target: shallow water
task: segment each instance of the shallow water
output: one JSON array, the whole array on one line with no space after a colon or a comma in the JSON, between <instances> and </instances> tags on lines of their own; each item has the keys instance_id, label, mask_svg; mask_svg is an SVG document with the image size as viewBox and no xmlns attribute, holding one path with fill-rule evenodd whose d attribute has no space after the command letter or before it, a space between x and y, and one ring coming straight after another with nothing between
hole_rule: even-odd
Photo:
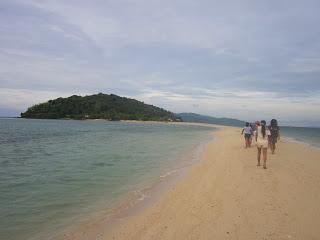
<instances>
[{"instance_id":1,"label":"shallow water","mask_svg":"<svg viewBox=\"0 0 320 240\"><path fill-rule=\"evenodd\" d=\"M181 159L183 152L189 151L203 141L208 139L213 129L208 127L161 124L151 124L96 121L8 119L0 119L0 238L9 240L32 239L42 239L48 234L62 229L71 224L77 223L94 212L103 209L111 209L118 202L130 193L138 193L162 177L169 175L175 169L190 163L191 159Z\"/></svg>"},{"instance_id":2,"label":"shallow water","mask_svg":"<svg viewBox=\"0 0 320 240\"><path fill-rule=\"evenodd\" d=\"M313 146L320 147L320 128L302 127L281 127L280 132L281 130L281 135L288 137L296 141L304 142Z\"/></svg>"}]
</instances>

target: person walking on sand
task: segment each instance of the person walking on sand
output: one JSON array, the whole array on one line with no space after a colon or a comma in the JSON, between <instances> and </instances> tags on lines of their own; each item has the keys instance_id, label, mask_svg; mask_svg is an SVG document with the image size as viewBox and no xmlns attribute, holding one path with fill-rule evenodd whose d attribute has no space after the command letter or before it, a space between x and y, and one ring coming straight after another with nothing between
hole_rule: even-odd
<instances>
[{"instance_id":1,"label":"person walking on sand","mask_svg":"<svg viewBox=\"0 0 320 240\"><path fill-rule=\"evenodd\" d=\"M246 126L242 129L242 134L241 132L242 136L244 133L245 144L245 148L251 147L251 139L252 129L248 122L246 122Z\"/></svg>"},{"instance_id":2,"label":"person walking on sand","mask_svg":"<svg viewBox=\"0 0 320 240\"><path fill-rule=\"evenodd\" d=\"M256 122L252 124L252 130L253 130L252 135L251 142L253 138L254 140L255 138L255 134L257 130L258 126L260 126L260 121L254 121Z\"/></svg>"},{"instance_id":3,"label":"person walking on sand","mask_svg":"<svg viewBox=\"0 0 320 240\"><path fill-rule=\"evenodd\" d=\"M260 126L258 125L256 130L255 132L255 136L257 147L257 158L258 162L257 166L260 166L261 152L262 152L264 164L263 162L263 168L266 169L267 169L266 163L267 159L268 138L269 134L270 136L270 132L269 130L266 126L266 122L267 121L263 120L260 122Z\"/></svg>"},{"instance_id":4,"label":"person walking on sand","mask_svg":"<svg viewBox=\"0 0 320 240\"><path fill-rule=\"evenodd\" d=\"M278 125L278 123L276 119L272 119L270 123L269 129L270 133L269 139L269 143L272 154L276 153L275 152L277 140L281 139L280 138L280 129Z\"/></svg>"},{"instance_id":5,"label":"person walking on sand","mask_svg":"<svg viewBox=\"0 0 320 240\"><path fill-rule=\"evenodd\" d=\"M253 139L255 130L256 129L256 125L254 123L250 123L250 126L252 130L251 130L250 145L251 147Z\"/></svg>"}]
</instances>

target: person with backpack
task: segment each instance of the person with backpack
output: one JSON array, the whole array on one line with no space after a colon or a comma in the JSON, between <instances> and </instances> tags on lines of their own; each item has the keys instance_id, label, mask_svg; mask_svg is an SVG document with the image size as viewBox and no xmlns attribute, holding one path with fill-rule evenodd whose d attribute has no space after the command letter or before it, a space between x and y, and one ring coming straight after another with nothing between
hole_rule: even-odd
<instances>
[{"instance_id":1,"label":"person with backpack","mask_svg":"<svg viewBox=\"0 0 320 240\"><path fill-rule=\"evenodd\" d=\"M270 133L269 140L269 144L272 154L276 153L275 152L277 140L281 139L280 138L280 129L278 125L278 123L276 119L272 119L270 123L269 129Z\"/></svg>"}]
</instances>

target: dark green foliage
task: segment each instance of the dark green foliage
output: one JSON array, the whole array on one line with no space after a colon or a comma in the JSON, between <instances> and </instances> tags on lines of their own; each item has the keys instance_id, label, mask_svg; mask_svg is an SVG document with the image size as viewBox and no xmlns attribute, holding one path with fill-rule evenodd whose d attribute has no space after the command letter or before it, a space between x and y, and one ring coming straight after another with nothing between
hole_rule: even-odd
<instances>
[{"instance_id":1,"label":"dark green foliage","mask_svg":"<svg viewBox=\"0 0 320 240\"><path fill-rule=\"evenodd\" d=\"M97 119L120 120L166 121L181 121L174 114L161 108L146 104L136 100L118 96L113 94L105 94L99 93L99 94L83 97L74 95L67 98L60 98L36 105L31 107L25 112L20 114L22 118L56 119Z\"/></svg>"},{"instance_id":2,"label":"dark green foliage","mask_svg":"<svg viewBox=\"0 0 320 240\"><path fill-rule=\"evenodd\" d=\"M187 122L193 122L206 123L223 125L234 126L244 126L245 124L245 122L237 119L225 118L217 118L209 116L201 115L193 113L180 113L175 115L179 117L184 121Z\"/></svg>"}]
</instances>

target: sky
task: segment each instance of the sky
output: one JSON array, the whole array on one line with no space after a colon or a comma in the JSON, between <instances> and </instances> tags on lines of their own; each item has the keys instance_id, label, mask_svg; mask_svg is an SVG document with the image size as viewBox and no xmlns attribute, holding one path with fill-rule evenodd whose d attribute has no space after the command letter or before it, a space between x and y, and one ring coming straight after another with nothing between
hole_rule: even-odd
<instances>
[{"instance_id":1,"label":"sky","mask_svg":"<svg viewBox=\"0 0 320 240\"><path fill-rule=\"evenodd\" d=\"M218 117L231 117L249 121L276 118L283 124L302 126L320 126L320 1L276 0L259 1L253 0L232 1L198 0L89 0L0 0L0 116L17 116L32 105L52 99L74 95L87 95L101 92L110 93L137 99L175 112L191 112Z\"/></svg>"}]
</instances>

